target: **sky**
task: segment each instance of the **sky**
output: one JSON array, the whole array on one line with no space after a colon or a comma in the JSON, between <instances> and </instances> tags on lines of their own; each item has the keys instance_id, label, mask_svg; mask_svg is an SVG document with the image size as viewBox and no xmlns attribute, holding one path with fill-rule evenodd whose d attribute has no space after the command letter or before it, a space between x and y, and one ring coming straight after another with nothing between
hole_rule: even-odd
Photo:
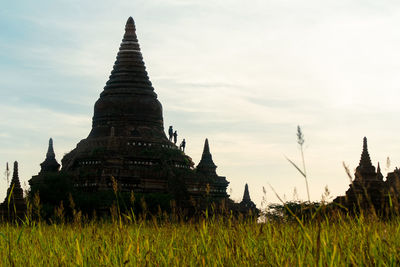
<instances>
[{"instance_id":1,"label":"sky","mask_svg":"<svg viewBox=\"0 0 400 267\"><path fill-rule=\"evenodd\" d=\"M398 119L400 92L400 1L336 0L266 0L243 1L235 0L196 1L192 0L68 1L22 1L3 2L0 15L0 200L5 197L7 186L4 174L6 162L18 161L21 184L28 190L28 180L40 170L39 164L44 160L49 138L53 138L57 161L90 133L94 104L108 79L123 35L126 20L131 15L135 20L138 38L148 73L163 108L164 126L173 125L178 132L178 139L186 138L186 152L198 165L205 138L209 138L210 148L219 175L226 176L229 183L228 192L233 200L240 201L243 195L244 185L248 182L251 198L259 208L277 200L271 187L285 200L308 200L304 179L285 157L301 165L301 155L296 139L296 127L300 124L305 137L304 152L311 199L318 202L327 185L331 198L344 194L350 184L342 162L353 172L360 159L363 137L367 136L372 163L376 166L379 161L384 175L400 164L400 124Z\"/></svg>"}]
</instances>

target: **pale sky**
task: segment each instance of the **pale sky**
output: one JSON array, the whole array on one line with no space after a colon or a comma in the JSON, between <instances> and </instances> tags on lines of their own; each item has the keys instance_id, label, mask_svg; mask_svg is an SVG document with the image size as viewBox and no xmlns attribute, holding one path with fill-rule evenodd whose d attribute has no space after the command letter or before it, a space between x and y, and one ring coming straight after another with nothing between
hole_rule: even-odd
<instances>
[{"instance_id":1,"label":"pale sky","mask_svg":"<svg viewBox=\"0 0 400 267\"><path fill-rule=\"evenodd\" d=\"M285 155L300 164L300 153L296 140L296 128L299 124L303 129L306 141L305 156L312 200L320 200L325 186L329 186L332 196L341 195L347 190L349 181L342 166L343 160L353 171L358 164L364 135L368 137L370 154L374 165L379 161L385 176L387 156L391 161L390 171L400 164L400 124L397 116L400 112L400 1L339 0L325 1L316 0L222 1L161 0L123 1L6 1L0 10L0 202L5 195L7 187L3 173L7 162L19 161L21 182L27 186L27 181L40 170L39 164L44 160L49 137L53 137L55 150L58 161L90 132L94 104L108 79L123 35L125 22L130 15L135 19L138 37L149 76L164 110L164 126L173 125L179 136L187 141L187 153L198 165L205 137L209 138L211 151L219 175L226 176L230 184L228 191L234 200L241 201L245 183L249 183L250 195L257 206L261 207L264 185L268 203L277 201L268 183L286 200L292 200L295 187L299 199L306 200L305 179L285 160Z\"/></svg>"}]
</instances>

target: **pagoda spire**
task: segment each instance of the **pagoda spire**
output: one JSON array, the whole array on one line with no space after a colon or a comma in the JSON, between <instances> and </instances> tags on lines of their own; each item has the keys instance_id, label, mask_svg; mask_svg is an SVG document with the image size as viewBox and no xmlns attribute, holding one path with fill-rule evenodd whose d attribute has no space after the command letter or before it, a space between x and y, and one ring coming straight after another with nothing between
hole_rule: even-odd
<instances>
[{"instance_id":1,"label":"pagoda spire","mask_svg":"<svg viewBox=\"0 0 400 267\"><path fill-rule=\"evenodd\" d=\"M212 175L216 175L216 169L217 167L214 163L212 159L212 155L211 155L209 146L208 139L206 138L203 150L202 157L197 167L197 170L206 174Z\"/></svg>"},{"instance_id":2,"label":"pagoda spire","mask_svg":"<svg viewBox=\"0 0 400 267\"><path fill-rule=\"evenodd\" d=\"M377 168L377 172L376 170L377 174L377 179L381 181L383 181L383 174L381 172L380 164L378 161Z\"/></svg>"},{"instance_id":3,"label":"pagoda spire","mask_svg":"<svg viewBox=\"0 0 400 267\"><path fill-rule=\"evenodd\" d=\"M253 213L255 210L257 213L256 206L252 201L250 197L248 186L247 182L245 185L245 187L242 201L239 203L241 210L241 212L246 213L248 213L251 209Z\"/></svg>"},{"instance_id":4,"label":"pagoda spire","mask_svg":"<svg viewBox=\"0 0 400 267\"><path fill-rule=\"evenodd\" d=\"M136 30L135 23L132 17L129 17L126 23L125 28L125 32L124 36L123 41L135 41L137 42Z\"/></svg>"},{"instance_id":5,"label":"pagoda spire","mask_svg":"<svg viewBox=\"0 0 400 267\"><path fill-rule=\"evenodd\" d=\"M125 30L121 44L109 78L94 107L94 114L92 122L92 130L88 137L107 137L111 127L115 127L115 136L131 136L133 131L141 126L150 127L152 131L153 136L164 138L165 134L164 129L161 103L157 100L157 96L147 73L137 36L136 31L135 23L132 17L129 17L125 26Z\"/></svg>"},{"instance_id":6,"label":"pagoda spire","mask_svg":"<svg viewBox=\"0 0 400 267\"><path fill-rule=\"evenodd\" d=\"M53 145L53 140L51 137L49 140L48 150L46 155L46 159L56 158L55 157L55 155Z\"/></svg>"},{"instance_id":7,"label":"pagoda spire","mask_svg":"<svg viewBox=\"0 0 400 267\"><path fill-rule=\"evenodd\" d=\"M57 161L55 157L54 149L53 144L53 140L51 137L49 140L48 150L47 151L45 161L40 164L41 168L41 169L40 173L51 172L57 172L59 169L60 165Z\"/></svg>"},{"instance_id":8,"label":"pagoda spire","mask_svg":"<svg viewBox=\"0 0 400 267\"><path fill-rule=\"evenodd\" d=\"M125 31L114 66L108 81L101 96L105 96L109 93L128 93L137 92L146 93L155 96L154 90L147 74L141 51L136 33L136 29L134 21L132 17L129 17L125 26Z\"/></svg>"},{"instance_id":9,"label":"pagoda spire","mask_svg":"<svg viewBox=\"0 0 400 267\"><path fill-rule=\"evenodd\" d=\"M203 151L203 155L211 155L209 147L208 137L207 139L206 137L204 146Z\"/></svg>"},{"instance_id":10,"label":"pagoda spire","mask_svg":"<svg viewBox=\"0 0 400 267\"><path fill-rule=\"evenodd\" d=\"M363 148L360 160L359 165L356 169L356 178L362 179L366 179L370 177L372 177L376 175L375 168L372 164L368 150L367 139L365 136L363 139Z\"/></svg>"},{"instance_id":11,"label":"pagoda spire","mask_svg":"<svg viewBox=\"0 0 400 267\"><path fill-rule=\"evenodd\" d=\"M21 188L20 181L19 182L18 166L18 162L16 161L15 160L14 165L13 174L11 182L11 186L10 186L11 188L14 184L14 188Z\"/></svg>"},{"instance_id":12,"label":"pagoda spire","mask_svg":"<svg viewBox=\"0 0 400 267\"><path fill-rule=\"evenodd\" d=\"M246 182L245 186L244 193L242 201L245 202L251 201L250 195L249 192L248 185Z\"/></svg>"},{"instance_id":13,"label":"pagoda spire","mask_svg":"<svg viewBox=\"0 0 400 267\"><path fill-rule=\"evenodd\" d=\"M359 166L364 167L371 167L372 165L370 157L368 150L367 139L365 136L363 139L363 148L360 161Z\"/></svg>"},{"instance_id":14,"label":"pagoda spire","mask_svg":"<svg viewBox=\"0 0 400 267\"><path fill-rule=\"evenodd\" d=\"M22 216L25 210L26 210L26 206L25 201L23 197L23 190L21 187L18 172L18 163L16 160L14 163L13 176L4 201L0 206L0 214L15 214L14 212L16 211L16 215L21 216Z\"/></svg>"},{"instance_id":15,"label":"pagoda spire","mask_svg":"<svg viewBox=\"0 0 400 267\"><path fill-rule=\"evenodd\" d=\"M18 169L18 162L16 161L15 160L14 165L13 174L11 182L9 188L8 187L6 198L4 202L2 203L7 203L7 200L11 193L14 200L22 200L23 198L23 191L21 187L19 178Z\"/></svg>"}]
</instances>

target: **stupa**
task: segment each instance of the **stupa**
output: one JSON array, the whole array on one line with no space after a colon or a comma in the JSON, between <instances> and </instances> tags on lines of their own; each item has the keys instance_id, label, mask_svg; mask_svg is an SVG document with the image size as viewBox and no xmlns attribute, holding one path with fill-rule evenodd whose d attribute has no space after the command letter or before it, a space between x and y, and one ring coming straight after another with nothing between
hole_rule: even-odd
<instances>
[{"instance_id":1,"label":"stupa","mask_svg":"<svg viewBox=\"0 0 400 267\"><path fill-rule=\"evenodd\" d=\"M246 182L243 197L241 203L240 201L240 205L245 209L256 209L256 206L252 200L251 200L249 191L248 186L248 185Z\"/></svg>"},{"instance_id":2,"label":"stupa","mask_svg":"<svg viewBox=\"0 0 400 267\"><path fill-rule=\"evenodd\" d=\"M0 217L6 218L10 219L18 217L23 218L24 214L26 210L26 205L25 201L23 197L23 190L20 184L18 172L18 163L16 160L14 163L13 174L11 182L9 187L4 201L0 205Z\"/></svg>"},{"instance_id":3,"label":"stupa","mask_svg":"<svg viewBox=\"0 0 400 267\"><path fill-rule=\"evenodd\" d=\"M196 170L192 159L183 152L173 143L169 141L164 132L162 106L158 99L147 73L138 41L134 21L131 16L126 22L125 31L113 69L109 78L94 107L94 113L92 121L92 128L87 138L80 141L74 149L63 157L61 171L70 174L73 179L74 188L82 191L93 192L112 189L114 178L121 191L130 191L147 193L166 192L175 191L174 186L183 184L188 194L195 197L206 193L217 198L223 198L228 197L226 190L228 183L225 177L218 176L215 171L216 166L212 161L207 139L205 146L202 160Z\"/></svg>"},{"instance_id":4,"label":"stupa","mask_svg":"<svg viewBox=\"0 0 400 267\"><path fill-rule=\"evenodd\" d=\"M60 168L60 164L57 161L55 155L53 144L53 140L51 137L49 140L48 148L45 159L40 165L41 167L40 172L29 180L29 182L30 186L38 184L43 183L43 179L46 174L58 172Z\"/></svg>"},{"instance_id":5,"label":"stupa","mask_svg":"<svg viewBox=\"0 0 400 267\"><path fill-rule=\"evenodd\" d=\"M60 166L55 157L55 155L53 145L53 139L51 138L49 139L48 152L47 150L45 161L40 164L41 168L41 169L40 173L49 172L56 172L59 170Z\"/></svg>"}]
</instances>

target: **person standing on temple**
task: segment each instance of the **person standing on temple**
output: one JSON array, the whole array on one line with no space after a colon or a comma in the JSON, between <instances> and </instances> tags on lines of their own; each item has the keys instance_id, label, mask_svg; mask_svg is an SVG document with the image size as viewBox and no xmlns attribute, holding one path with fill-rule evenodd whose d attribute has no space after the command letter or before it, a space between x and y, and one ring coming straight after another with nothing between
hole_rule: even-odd
<instances>
[{"instance_id":1,"label":"person standing on temple","mask_svg":"<svg viewBox=\"0 0 400 267\"><path fill-rule=\"evenodd\" d=\"M177 135L178 137L177 132L176 130L173 134L174 143L176 146L177 140Z\"/></svg>"},{"instance_id":2,"label":"person standing on temple","mask_svg":"<svg viewBox=\"0 0 400 267\"><path fill-rule=\"evenodd\" d=\"M171 126L169 126L168 135L169 133L169 141L172 141L173 135L173 127Z\"/></svg>"},{"instance_id":3,"label":"person standing on temple","mask_svg":"<svg viewBox=\"0 0 400 267\"><path fill-rule=\"evenodd\" d=\"M185 147L186 143L185 139L183 139L180 145L180 149L184 152L185 152Z\"/></svg>"}]
</instances>

